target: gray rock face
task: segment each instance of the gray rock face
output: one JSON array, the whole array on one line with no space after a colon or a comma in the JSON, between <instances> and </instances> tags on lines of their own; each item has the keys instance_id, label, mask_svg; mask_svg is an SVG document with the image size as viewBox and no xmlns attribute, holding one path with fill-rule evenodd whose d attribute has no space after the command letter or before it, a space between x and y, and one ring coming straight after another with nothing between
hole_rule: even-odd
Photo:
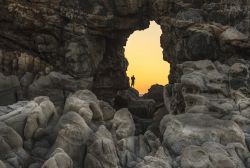
<instances>
[{"instance_id":1,"label":"gray rock face","mask_svg":"<svg viewBox=\"0 0 250 168\"><path fill-rule=\"evenodd\" d=\"M152 132L148 131L143 135L135 136L131 136L127 138L122 139L117 142L117 147L120 160L122 167L133 167L137 165L138 164L144 164L143 159L148 156L154 156L157 152L157 151L160 147L161 144L159 139L152 133ZM157 158L156 161L157 163Z\"/></svg>"},{"instance_id":2,"label":"gray rock face","mask_svg":"<svg viewBox=\"0 0 250 168\"><path fill-rule=\"evenodd\" d=\"M36 77L21 88L25 98L29 97L27 89L29 85L33 91L31 96L46 95L47 92L38 91L49 89L51 98L58 94L65 97L64 93L73 92L80 89L93 89L99 97L109 100L115 96L117 91L128 88L128 80L126 76L127 62L124 56L124 47L129 36L135 31L147 28L150 20L155 20L162 28L161 45L164 51L164 58L171 63L170 83L176 83L179 77L176 65L185 61L194 61L206 59L225 62L230 58L246 58L249 54L249 3L244 1L235 2L231 0L225 1L197 2L181 1L173 2L169 0L120 0L116 1L112 0L76 1L69 2L63 1L50 2L46 1L22 2L5 0L1 5L1 18L0 60L1 72L8 76L13 75L18 76L18 80L22 79L28 71ZM65 82L59 88L57 82L47 83L49 88L40 88L44 79L40 79L41 74L47 74L52 71L58 72L67 75L66 79L84 84L74 84L76 90L64 86Z\"/></svg>"},{"instance_id":3,"label":"gray rock face","mask_svg":"<svg viewBox=\"0 0 250 168\"><path fill-rule=\"evenodd\" d=\"M6 168L5 164L1 161L0 162L0 167L2 168Z\"/></svg>"},{"instance_id":4,"label":"gray rock face","mask_svg":"<svg viewBox=\"0 0 250 168\"><path fill-rule=\"evenodd\" d=\"M5 105L9 105L14 103L19 100L20 96L20 83L17 77L13 75L11 76L5 76L4 74L0 73L0 79L1 97L4 97L0 103L0 105L4 106Z\"/></svg>"},{"instance_id":5,"label":"gray rock face","mask_svg":"<svg viewBox=\"0 0 250 168\"><path fill-rule=\"evenodd\" d=\"M24 138L28 140L38 136L39 137L42 133L48 124L50 120L56 120L58 116L57 112L54 105L49 99L48 97L38 97L33 100L38 104L38 106L34 108L32 112L27 116L26 123L24 130Z\"/></svg>"},{"instance_id":6,"label":"gray rock face","mask_svg":"<svg viewBox=\"0 0 250 168\"><path fill-rule=\"evenodd\" d=\"M14 105L2 108L2 113L0 117L0 137L2 140L0 144L1 154L0 156L2 167L28 167L32 168L45 167L63 167L67 168L82 167L133 168L150 168L199 167L238 167L247 168L249 164L250 154L248 148L249 142L247 137L249 133L249 117L247 112L240 113L236 113L229 119L221 119L213 117L210 113L204 114L203 111L192 113L188 111L183 111L184 114L172 115L173 114L166 115L161 119L155 118L154 123L159 126L159 130L155 130L151 131L152 127L147 128L145 133L136 135L135 134L137 128L131 114L128 109L121 109L115 112L110 113L113 109L108 103L98 100L96 96L89 90L80 90L69 96L68 97L64 107L64 113L58 113L53 103L46 97L38 97L29 102L20 102ZM104 116L108 116L107 119L99 120L90 119L87 114L93 114L97 107ZM241 72L243 66L239 66L233 65L235 72ZM240 101L242 109L248 107L247 101ZM91 103L95 103L95 108L91 107Z\"/></svg>"},{"instance_id":7,"label":"gray rock face","mask_svg":"<svg viewBox=\"0 0 250 168\"><path fill-rule=\"evenodd\" d=\"M54 104L50 101L48 97L38 97L34 99L35 100L29 102L22 105L22 103L16 105L16 108L13 104L14 109L6 114L1 115L0 117L0 121L5 123L9 126L16 130L21 136L25 137L26 140L29 140L33 138L41 136L42 135L50 121L51 122L57 119L58 115L55 108Z\"/></svg>"},{"instance_id":8,"label":"gray rock face","mask_svg":"<svg viewBox=\"0 0 250 168\"><path fill-rule=\"evenodd\" d=\"M103 167L146 168L150 167L177 168L237 167L244 168L250 167L249 149L250 145L250 71L249 57L250 53L249 1L237 0L212 1L162 0L62 0L55 1L41 0L24 1L9 0L0 0L0 104L6 107L0 107L0 167L28 167L32 168L45 167ZM170 84L163 88L165 110L161 105L156 114L155 101L139 99L137 91L128 90L129 84L126 72L128 63L124 56L124 47L129 37L134 31L147 29L150 20L155 20L162 28L161 44L164 59L171 64L169 79ZM121 97L115 101L117 112L106 101L112 103L116 94ZM27 99L33 100L25 103L10 104ZM144 124L142 132L137 125L142 123ZM130 109L119 109L127 106ZM155 95L149 97L155 99Z\"/></svg>"},{"instance_id":9,"label":"gray rock face","mask_svg":"<svg viewBox=\"0 0 250 168\"><path fill-rule=\"evenodd\" d=\"M92 131L88 126L83 118L78 114L74 112L68 112L61 117L57 124L55 128L56 134L56 139L50 151L53 152L58 148L60 148L64 150L74 162L74 165L78 166L82 166L82 162L85 154L86 145L89 138L92 132Z\"/></svg>"},{"instance_id":10,"label":"gray rock face","mask_svg":"<svg viewBox=\"0 0 250 168\"><path fill-rule=\"evenodd\" d=\"M119 159L117 154L116 151L115 143L114 142L111 134L104 126L100 126L96 133L94 135L90 140L90 145L89 143L85 162L85 167L88 168L96 167L97 168L118 168L119 166Z\"/></svg>"},{"instance_id":11,"label":"gray rock face","mask_svg":"<svg viewBox=\"0 0 250 168\"><path fill-rule=\"evenodd\" d=\"M37 95L49 96L53 102L57 105L62 106L66 98L70 92L73 92L80 88L82 89L89 88L92 84L92 79L90 78L79 80L75 80L73 77L56 72L51 72L48 74L42 74L39 76L37 76L37 78L28 88L28 96L29 98L33 98Z\"/></svg>"},{"instance_id":12,"label":"gray rock face","mask_svg":"<svg viewBox=\"0 0 250 168\"><path fill-rule=\"evenodd\" d=\"M23 149L23 141L21 136L13 129L5 124L1 122L0 123L0 136L1 140L0 145L1 152L0 153L1 158L0 159L2 160L0 165L9 165L13 167L26 167L28 164L30 155Z\"/></svg>"},{"instance_id":13,"label":"gray rock face","mask_svg":"<svg viewBox=\"0 0 250 168\"><path fill-rule=\"evenodd\" d=\"M249 152L241 145L236 143L230 144L227 145L229 146L225 146L215 143L214 143L208 142L210 143L206 143L201 146L190 146L184 149L184 150L180 158L180 162L182 167L186 168L191 167L241 167L245 167L245 166L241 159L245 159L249 154ZM237 151L240 150L241 152Z\"/></svg>"},{"instance_id":14,"label":"gray rock face","mask_svg":"<svg viewBox=\"0 0 250 168\"><path fill-rule=\"evenodd\" d=\"M155 152L154 156L148 156L144 157L143 161L137 164L135 168L152 168L156 167L163 168L172 168L171 163L170 165L170 161L166 155L163 148L161 146L156 153Z\"/></svg>"},{"instance_id":15,"label":"gray rock face","mask_svg":"<svg viewBox=\"0 0 250 168\"><path fill-rule=\"evenodd\" d=\"M51 159L49 159L43 164L42 168L73 168L73 161L71 159L62 149L58 148L52 153L52 154L50 158Z\"/></svg>"},{"instance_id":16,"label":"gray rock face","mask_svg":"<svg viewBox=\"0 0 250 168\"><path fill-rule=\"evenodd\" d=\"M234 143L238 142L245 146L245 137L243 132L237 124L231 121L219 120L214 118L207 115L199 114L188 114L183 114L176 116L166 115L161 121L160 130L163 136L163 142L166 146L170 147L171 151L179 155L185 147L192 145L200 145L206 142L217 142L226 145L229 143Z\"/></svg>"},{"instance_id":17,"label":"gray rock face","mask_svg":"<svg viewBox=\"0 0 250 168\"><path fill-rule=\"evenodd\" d=\"M67 98L64 109L65 114L66 113L72 111L76 112L81 115L84 120L88 123L90 123L92 120L97 121L110 120L114 117L115 111L107 102L101 101L97 99L97 98L91 91L87 90L81 90L76 92Z\"/></svg>"},{"instance_id":18,"label":"gray rock face","mask_svg":"<svg viewBox=\"0 0 250 168\"><path fill-rule=\"evenodd\" d=\"M132 115L131 114L128 110L129 109L122 109L116 112L112 121L112 128L114 131L117 139L121 139L126 138L130 136L133 136L135 132L135 127Z\"/></svg>"}]
</instances>

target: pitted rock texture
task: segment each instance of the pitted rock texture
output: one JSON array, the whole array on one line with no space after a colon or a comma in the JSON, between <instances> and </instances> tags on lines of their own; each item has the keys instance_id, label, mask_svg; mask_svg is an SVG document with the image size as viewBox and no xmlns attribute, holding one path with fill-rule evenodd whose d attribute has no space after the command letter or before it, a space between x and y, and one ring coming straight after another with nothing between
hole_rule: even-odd
<instances>
[{"instance_id":1,"label":"pitted rock texture","mask_svg":"<svg viewBox=\"0 0 250 168\"><path fill-rule=\"evenodd\" d=\"M150 167L177 168L250 168L250 163L250 64L249 60L250 50L250 2L245 0L213 0L209 1L167 0L61 0L54 1L42 0L23 1L10 0L0 0L0 105L4 105L0 109L0 166L11 168L26 167L33 168L62 166L69 167L89 167L146 168ZM124 56L124 48L128 38L134 31L148 28L150 21L156 21L162 28L161 44L163 51L163 58L171 64L169 84L163 88L163 100L147 100L140 98L136 91L130 90L126 71L128 63ZM158 106L159 102L165 106Z\"/></svg>"},{"instance_id":2,"label":"pitted rock texture","mask_svg":"<svg viewBox=\"0 0 250 168\"><path fill-rule=\"evenodd\" d=\"M200 107L201 112L189 112L187 111L177 115L169 114L162 118L162 120L156 119L152 122L148 122L146 131L138 133L138 121L134 120L134 116L125 108L116 111L106 102L100 101L90 90L80 90L67 97L63 112L57 109L48 97L38 97L29 102L20 102L11 106L1 107L0 124L0 134L1 164L6 167L27 167L31 168L48 167L62 167L69 168L94 167L135 168L146 167L175 168L198 167L196 168L217 167L248 168L250 158L248 134L249 130L249 124L246 113L240 113L223 118L215 118L213 113L204 113ZM88 117L88 114L96 115L97 114L108 114L108 118L102 117L100 118ZM153 128L159 125L158 131ZM160 115L156 111L155 116Z\"/></svg>"},{"instance_id":3,"label":"pitted rock texture","mask_svg":"<svg viewBox=\"0 0 250 168\"><path fill-rule=\"evenodd\" d=\"M236 59L248 59L250 45L249 38L249 2L241 0L235 1L231 0L206 2L200 1L183 1L159 0L155 1L149 0L121 0L67 1L60 0L56 1L15 1L5 0L1 2L1 13L0 21L1 25L0 38L0 65L3 76L17 76L14 83L8 88L3 87L3 94L14 95L0 104L4 105L13 103L24 98L32 98L36 96L45 95L62 104L68 94L80 89L93 89L98 97L110 101L116 94L118 90L128 89L128 80L126 73L128 63L124 56L124 47L128 38L134 31L146 29L149 25L150 20L156 21L162 29L161 45L164 51L164 59L171 63L170 83L173 84L180 81L180 73L176 65L188 61L195 61L207 59L214 61L232 62ZM55 75L48 75L54 71L59 74ZM74 83L75 88L69 87L70 83ZM60 94L61 100L53 94ZM44 90L50 89L50 95ZM44 82L52 79L52 82Z\"/></svg>"},{"instance_id":4,"label":"pitted rock texture","mask_svg":"<svg viewBox=\"0 0 250 168\"><path fill-rule=\"evenodd\" d=\"M2 112L0 116L0 155L0 166L14 168L21 167L36 168L45 167L52 168L56 167L75 168L89 167L90 168L142 168L191 168L195 167L200 168L214 167L219 168L248 168L250 157L248 138L249 123L244 113L235 115L231 118L219 119L208 113L204 114L202 111L194 113L186 112L176 115L169 114L164 116L161 121L157 120L148 123L148 129L144 132L137 135L135 125L138 124L128 109L124 108L117 111L110 106L103 108L103 104L109 105L107 102L99 101L91 91L87 90L79 90L72 95L68 96L63 112L58 111L48 97L38 97L29 102L21 102L5 108L1 108ZM95 114L97 109L104 115L110 109L109 119L101 118L86 117L83 112ZM153 130L151 125L155 125L158 121L159 132ZM95 102L95 106L90 104ZM71 101L72 97L76 100Z\"/></svg>"},{"instance_id":5,"label":"pitted rock texture","mask_svg":"<svg viewBox=\"0 0 250 168\"><path fill-rule=\"evenodd\" d=\"M56 149L55 150L53 154L52 152L52 156L43 164L42 168L60 168L58 167L63 168L73 168L73 163L71 159L62 149L58 148Z\"/></svg>"}]
</instances>

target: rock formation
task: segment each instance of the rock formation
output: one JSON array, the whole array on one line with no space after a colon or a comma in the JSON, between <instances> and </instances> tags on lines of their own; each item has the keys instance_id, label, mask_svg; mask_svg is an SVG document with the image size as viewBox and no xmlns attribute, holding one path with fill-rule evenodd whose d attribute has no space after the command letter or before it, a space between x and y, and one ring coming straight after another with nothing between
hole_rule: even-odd
<instances>
[{"instance_id":1,"label":"rock formation","mask_svg":"<svg viewBox=\"0 0 250 168\"><path fill-rule=\"evenodd\" d=\"M213 0L209 1L167 0L29 0L0 0L0 106L0 163L0 167L12 168L23 167L33 168L48 167L77 167L152 168L205 168L209 167L224 168L250 168L250 162L250 63L249 59L250 51L250 2L246 0ZM128 38L134 31L148 29L150 21L154 21L162 27L161 43L164 60L169 62L171 66L168 85L163 87L163 96L156 98L153 90L146 96L147 100L140 98L137 92L129 88L126 72L128 63L124 56L124 48Z\"/></svg>"}]
</instances>

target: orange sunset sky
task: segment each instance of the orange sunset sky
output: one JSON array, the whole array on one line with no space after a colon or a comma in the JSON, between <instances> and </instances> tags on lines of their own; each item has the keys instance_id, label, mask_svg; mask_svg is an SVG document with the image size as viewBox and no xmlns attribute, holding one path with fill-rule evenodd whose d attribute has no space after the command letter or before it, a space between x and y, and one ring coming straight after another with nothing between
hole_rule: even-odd
<instances>
[{"instance_id":1,"label":"orange sunset sky","mask_svg":"<svg viewBox=\"0 0 250 168\"><path fill-rule=\"evenodd\" d=\"M150 27L143 31L136 31L130 36L125 49L125 55L128 60L129 64L127 74L130 78L134 74L136 79L135 82L135 88L142 94L147 93L147 92L151 85L158 83L164 85L168 83L168 77L170 66L167 62L163 61L162 49L160 46L160 39L161 31L160 26L155 23L156 22L151 22Z\"/></svg>"}]
</instances>

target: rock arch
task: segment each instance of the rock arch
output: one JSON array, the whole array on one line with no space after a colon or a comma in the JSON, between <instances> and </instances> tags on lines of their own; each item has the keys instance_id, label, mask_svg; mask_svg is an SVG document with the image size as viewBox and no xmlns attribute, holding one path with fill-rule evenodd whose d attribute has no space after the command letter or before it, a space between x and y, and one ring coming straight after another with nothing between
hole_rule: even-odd
<instances>
[{"instance_id":1,"label":"rock arch","mask_svg":"<svg viewBox=\"0 0 250 168\"><path fill-rule=\"evenodd\" d=\"M37 156L29 167L54 167L61 164L70 167L80 167L84 165L88 167L179 167L250 167L250 131L249 127L250 119L250 78L249 1L243 0L130 0L34 0L30 1L18 0L0 0L0 105L7 105L19 100L44 95L27 102L20 102L14 105L0 107L0 147L7 150L0 150L0 166L27 167L30 163L30 157ZM125 71L127 63L124 57L124 47L129 36L136 30L147 29L150 20L156 21L162 28L161 44L164 51L164 59L171 63L170 84L164 88L165 107L159 108L155 113L153 121L145 120L146 132L138 130L137 124L142 121L140 117L133 116L127 109L123 108L116 112L108 103L99 100L91 91L82 89L90 88L100 97L107 99L112 98L118 90L126 89L129 85ZM149 100L147 108L151 111L153 104ZM138 94L133 92L130 99L136 99ZM58 106L65 109L62 115L62 109L57 110ZM69 96L70 92L76 92Z\"/></svg>"},{"instance_id":2,"label":"rock arch","mask_svg":"<svg viewBox=\"0 0 250 168\"><path fill-rule=\"evenodd\" d=\"M54 1L45 1L35 0L31 3L24 1L1 0L0 4L1 14L0 23L0 61L2 76L2 80L11 77L8 87L4 84L1 88L11 93L16 93L19 99L32 97L43 94L50 96L55 101L59 103L64 101L68 92L72 92L78 89L87 88L93 89L98 96L107 99L114 96L117 91L128 88L128 80L125 72L127 65L124 55L124 47L129 36L136 30L147 29L150 20L154 20L161 26L163 33L161 39L161 45L164 51L164 57L171 65L171 72L169 78L170 84L182 83L183 67L183 62L190 61L211 60L213 65L215 61L231 66L238 59L248 59L250 45L249 40L249 2L242 0L235 1L231 0L206 2L200 0L196 1L182 0L178 1L166 0L98 0L92 1L86 0L82 1L78 0L66 1L62 0ZM20 61L24 54L28 55L29 62ZM186 63L187 67L197 69L196 65L191 65ZM57 100L59 94L61 99ZM41 62L36 63L35 59Z\"/></svg>"}]
</instances>

